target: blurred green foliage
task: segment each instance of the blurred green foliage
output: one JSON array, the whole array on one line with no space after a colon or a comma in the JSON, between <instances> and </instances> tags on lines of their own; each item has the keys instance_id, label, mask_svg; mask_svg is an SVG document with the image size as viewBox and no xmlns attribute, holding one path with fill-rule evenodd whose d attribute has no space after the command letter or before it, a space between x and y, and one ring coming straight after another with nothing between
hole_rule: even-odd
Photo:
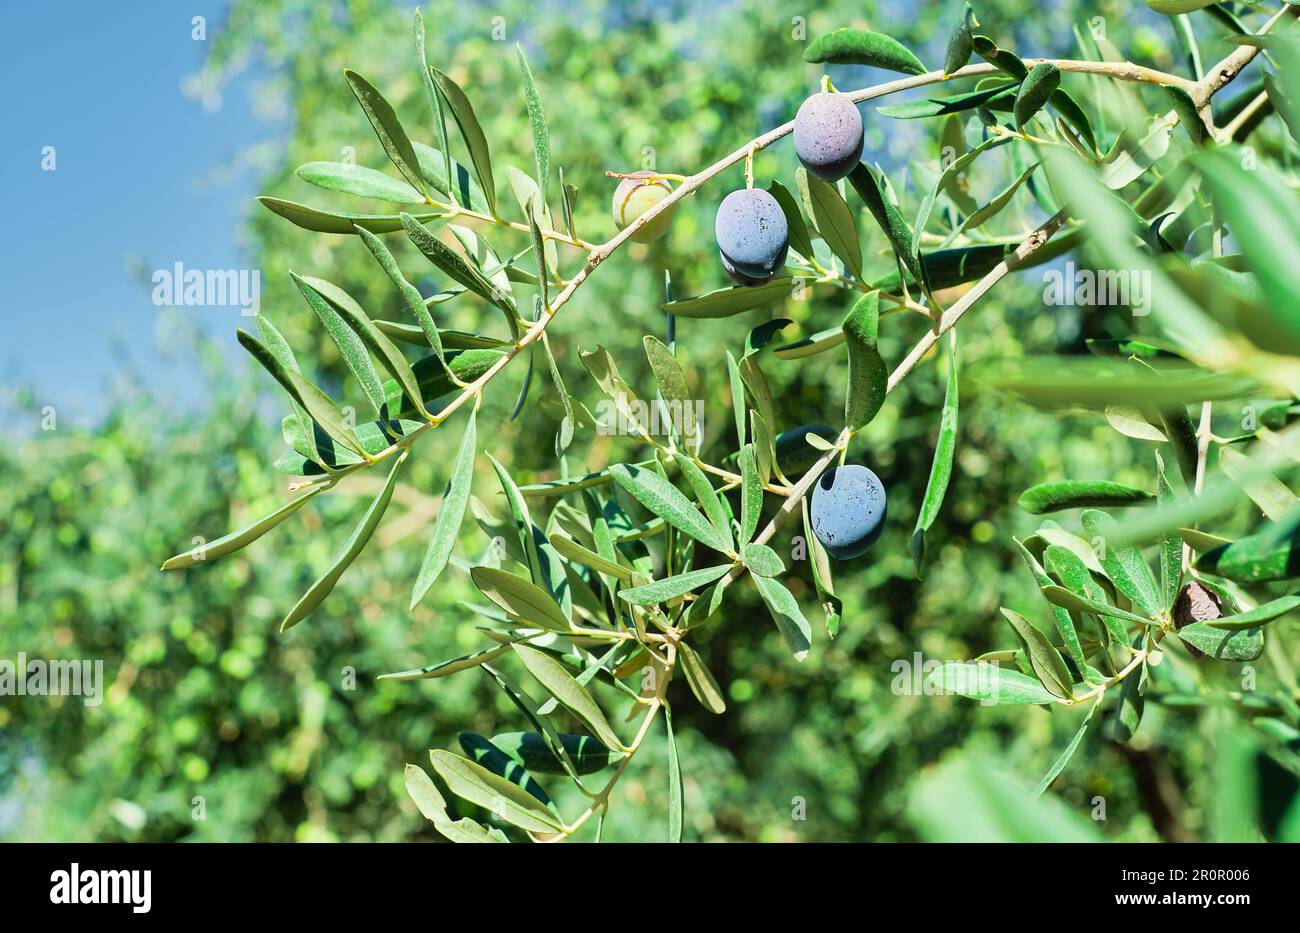
<instances>
[{"instance_id":1,"label":"blurred green foliage","mask_svg":"<svg viewBox=\"0 0 1300 933\"><path fill-rule=\"evenodd\" d=\"M126 393L94 431L55 430L0 450L0 603L6 656L103 658L108 685L102 706L6 698L0 706L0 838L155 840L432 839L401 787L401 768L468 729L487 734L522 727L515 712L479 672L418 684L375 682L375 675L459 655L477 647L467 575L453 567L416 611L404 610L460 429L457 423L418 444L381 533L310 622L281 637L275 625L343 541L375 478L345 484L245 551L184 574L159 574L157 564L201 534L209 539L282 503L287 479L269 467L280 451L281 397L252 367L232 373L197 345L213 400L202 418L178 418L140 392ZM953 485L930 538L927 579L915 581L907 542L928 473L943 391L943 367L932 358L894 395L854 450L891 489L891 527L872 553L839 575L845 623L833 643L818 631L810 658L795 665L747 584L727 617L696 639L729 700L722 717L701 710L682 683L672 687L686 787L686 839L837 840L949 838L958 804L1005 813L1005 789L985 796L962 773L989 759L1031 787L1074 731L1080 711L984 708L957 698L894 694L895 662L965 658L1009 644L997 607L1045 610L1009 539L1039 524L1014 505L1021 490L1046 478L1103 477L1151 489L1152 465L1096 416L1047 416L980 393L964 397ZM561 3L426 4L430 59L464 85L476 103L498 162L533 170L513 43L527 49L550 124L554 159L579 189L577 231L591 241L611 236L609 170L694 171L789 117L822 73L799 58L803 40L839 25L874 26L912 44L927 63L938 62L957 3L779 3ZM410 9L377 0L235 0L215 42L212 75L251 59L266 65L265 105L291 108L291 130L267 158L262 193L349 208L292 176L297 164L324 158L384 168L384 157L340 72L356 68L389 97L416 138L432 143L409 38ZM1122 750L1091 737L1057 784L1038 831L1048 837L1224 838L1212 825L1214 728L1202 715L1151 709L1134 744ZM603 342L634 385L649 385L640 335L664 333L663 269L681 296L724 285L712 242L713 207L742 180L740 167L682 204L666 238L626 249L600 269L549 332L569 388L592 404L596 396L576 353ZM266 312L315 371L346 399L361 398L287 273L322 275L348 289L375 317L401 318L399 299L356 238L310 234L255 206L249 222ZM1082 350L1082 338L1126 333L1126 322L1101 312L1042 307L1040 270L1007 282L961 326L965 361ZM1125 2L1036 6L1001 0L977 5L985 30L1027 55L1070 53L1072 26L1099 15L1132 60L1177 71L1181 63L1165 21ZM479 419L481 441L522 483L554 478L553 422L534 406L516 423L507 420L521 372L494 383ZM720 452L733 442L722 347L738 348L753 320L678 321L678 354L706 405L705 443ZM659 732L620 785L605 839L662 839L668 785ZM765 365L778 399L781 428L836 419L844 394L842 367L771 359ZM932 125L871 117L866 148L901 186L908 160L936 157ZM808 334L839 321L851 295L833 289L775 308ZM881 352L896 362L924 330L921 320L895 315L882 327ZM601 466L625 440L599 437L570 456L574 471ZM793 177L793 150L782 144L756 158L758 179ZM487 305L467 298L449 306L454 327L494 326ZM1014 236L1040 215L1024 195L998 228ZM841 89L883 79L867 68L831 68ZM430 269L402 238L387 238L406 270ZM1006 167L992 158L978 193L996 190ZM477 476L474 492L489 505L499 500L492 476ZM485 549L487 538L466 526L462 553ZM814 599L806 568L790 585L807 604ZM526 238L495 234L502 253L523 248ZM994 839L1034 835L1015 826L980 833ZM869 253L882 263L886 242L876 230ZM1258 778L1265 792L1280 780L1268 764ZM1104 797L1105 821L1087 818ZM561 252L570 273L581 255ZM774 543L788 554L789 528Z\"/></svg>"}]
</instances>

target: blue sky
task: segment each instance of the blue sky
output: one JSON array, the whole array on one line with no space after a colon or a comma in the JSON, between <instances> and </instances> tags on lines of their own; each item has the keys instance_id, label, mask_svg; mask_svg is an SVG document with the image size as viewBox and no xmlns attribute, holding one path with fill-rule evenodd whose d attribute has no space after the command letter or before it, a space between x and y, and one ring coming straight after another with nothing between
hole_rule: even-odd
<instances>
[{"instance_id":1,"label":"blue sky","mask_svg":"<svg viewBox=\"0 0 1300 933\"><path fill-rule=\"evenodd\" d=\"M84 422L104 413L103 395L127 360L170 398L200 400L192 373L169 372L157 349L166 314L193 314L213 338L233 345L240 312L234 308L191 308L170 312L153 306L149 276L178 262L199 269L248 268L252 265L240 244L258 174L247 161L251 147L284 134L286 116L267 120L254 113L254 74L245 72L223 87L218 108L185 93L186 79L200 71L210 43L192 39L192 16L205 16L209 41L220 28L225 3L134 0L128 3L8 4L0 37L0 67L6 89L5 140L0 157L8 219L0 268L0 302L6 339L0 342L0 387L33 387L42 404L54 404L61 418ZM43 149L55 147L55 171L42 170ZM14 413L0 404L6 420Z\"/></svg>"}]
</instances>

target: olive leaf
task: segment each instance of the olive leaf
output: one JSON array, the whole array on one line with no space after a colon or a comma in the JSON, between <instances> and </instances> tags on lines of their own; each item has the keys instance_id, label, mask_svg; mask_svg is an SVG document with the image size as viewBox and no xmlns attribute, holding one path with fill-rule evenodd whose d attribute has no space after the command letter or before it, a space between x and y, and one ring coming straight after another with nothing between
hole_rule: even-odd
<instances>
[{"instance_id":1,"label":"olive leaf","mask_svg":"<svg viewBox=\"0 0 1300 933\"><path fill-rule=\"evenodd\" d=\"M1037 112L1042 109L1059 87L1060 79L1060 69L1049 61L1034 65L1022 82L1013 107L1013 113L1017 126L1022 129Z\"/></svg>"},{"instance_id":2,"label":"olive leaf","mask_svg":"<svg viewBox=\"0 0 1300 933\"><path fill-rule=\"evenodd\" d=\"M857 432L872 421L884 403L889 373L888 367L878 349L879 293L874 291L865 294L855 303L844 319L842 325L848 350L848 383L845 406L845 424L852 431Z\"/></svg>"},{"instance_id":3,"label":"olive leaf","mask_svg":"<svg viewBox=\"0 0 1300 933\"><path fill-rule=\"evenodd\" d=\"M914 570L919 580L922 576L922 568L925 552L925 534L936 520L946 494L954 461L959 409L958 356L955 328L951 333L947 384L937 440L929 477L911 542Z\"/></svg>"},{"instance_id":4,"label":"olive leaf","mask_svg":"<svg viewBox=\"0 0 1300 933\"><path fill-rule=\"evenodd\" d=\"M916 279L921 277L920 265L916 258L913 243L913 234L896 205L887 197L876 174L862 162L853 168L848 177L855 190L867 206L878 224L889 240L897 257ZM873 287L889 290L885 285L873 283Z\"/></svg>"},{"instance_id":5,"label":"olive leaf","mask_svg":"<svg viewBox=\"0 0 1300 933\"><path fill-rule=\"evenodd\" d=\"M472 410L455 458L450 479L442 500L429 544L419 570L409 606L411 610L421 601L438 578L448 562L463 520L470 493L477 442L477 412Z\"/></svg>"},{"instance_id":6,"label":"olive leaf","mask_svg":"<svg viewBox=\"0 0 1300 933\"><path fill-rule=\"evenodd\" d=\"M423 181L418 169L418 159L408 137L392 107L379 91L357 72L344 68L344 75L373 128L383 148L396 168L421 195L420 200L424 200Z\"/></svg>"},{"instance_id":7,"label":"olive leaf","mask_svg":"<svg viewBox=\"0 0 1300 933\"><path fill-rule=\"evenodd\" d=\"M1154 502L1156 497L1147 491L1108 481L1058 481L1038 484L1025 490L1019 498L1019 504L1022 509L1033 514L1041 514L1077 508L1105 507L1109 508L1148 504Z\"/></svg>"},{"instance_id":8,"label":"olive leaf","mask_svg":"<svg viewBox=\"0 0 1300 933\"><path fill-rule=\"evenodd\" d=\"M618 594L620 598L638 605L652 605L673 599L698 589L722 577L733 567L729 563L690 571L638 586L620 589Z\"/></svg>"},{"instance_id":9,"label":"olive leaf","mask_svg":"<svg viewBox=\"0 0 1300 933\"><path fill-rule=\"evenodd\" d=\"M351 163L343 163L316 161L301 165L294 173L304 180L328 190L334 190L358 196L400 203L414 204L423 203L425 199L423 194L408 183L391 177L373 169Z\"/></svg>"},{"instance_id":10,"label":"olive leaf","mask_svg":"<svg viewBox=\"0 0 1300 933\"><path fill-rule=\"evenodd\" d=\"M721 691L712 674L697 653L685 642L679 642L677 646L678 658L685 676L692 692L704 707L711 713L718 714L725 712L726 704Z\"/></svg>"},{"instance_id":11,"label":"olive leaf","mask_svg":"<svg viewBox=\"0 0 1300 933\"><path fill-rule=\"evenodd\" d=\"M353 234L358 226L377 234L387 233L402 229L402 221L398 215L378 214L368 214L322 209L283 199L262 195L256 199L268 209L307 231L337 234ZM448 215L435 211L413 215L421 224L440 219Z\"/></svg>"},{"instance_id":12,"label":"olive leaf","mask_svg":"<svg viewBox=\"0 0 1300 933\"><path fill-rule=\"evenodd\" d=\"M610 466L610 472L616 482L651 512L679 530L716 551L725 553L729 552L728 542L682 493L666 480L649 470L626 464Z\"/></svg>"},{"instance_id":13,"label":"olive leaf","mask_svg":"<svg viewBox=\"0 0 1300 933\"><path fill-rule=\"evenodd\" d=\"M533 140L537 180L540 186L542 205L548 200L550 156L550 144L549 133L539 95L522 45L516 44L516 48L522 84Z\"/></svg>"},{"instance_id":14,"label":"olive leaf","mask_svg":"<svg viewBox=\"0 0 1300 933\"><path fill-rule=\"evenodd\" d=\"M666 739L669 788L668 842L679 844L682 840L683 820L683 801L684 793L681 769L673 726L671 708L665 706Z\"/></svg>"},{"instance_id":15,"label":"olive leaf","mask_svg":"<svg viewBox=\"0 0 1300 933\"><path fill-rule=\"evenodd\" d=\"M1300 577L1300 525L1291 519L1287 524L1269 526L1262 531L1213 548L1202 554L1195 563L1197 570L1223 577L1241 583L1257 583L1278 581Z\"/></svg>"},{"instance_id":16,"label":"olive leaf","mask_svg":"<svg viewBox=\"0 0 1300 933\"><path fill-rule=\"evenodd\" d=\"M949 38L945 53L944 74L949 75L955 73L967 64L973 51L973 31L979 24L969 3L965 3L960 18L954 26Z\"/></svg>"},{"instance_id":17,"label":"olive leaf","mask_svg":"<svg viewBox=\"0 0 1300 933\"><path fill-rule=\"evenodd\" d=\"M329 437L358 453L364 449L347 419L334 402L322 391L303 377L300 372L286 366L263 344L250 334L241 329L237 331L237 338L242 346L276 379L290 396Z\"/></svg>"},{"instance_id":18,"label":"olive leaf","mask_svg":"<svg viewBox=\"0 0 1300 933\"><path fill-rule=\"evenodd\" d=\"M391 500L398 473L406 457L406 450L396 456L384 486L372 502L340 552L328 568L312 585L285 617L279 631L284 632L300 622L320 605L330 593L343 574L365 547L381 520Z\"/></svg>"},{"instance_id":19,"label":"olive leaf","mask_svg":"<svg viewBox=\"0 0 1300 933\"><path fill-rule=\"evenodd\" d=\"M803 55L804 61L812 63L825 62L837 64L850 64L865 65L916 75L923 74L927 69L914 54L898 41L887 35L854 28L839 28L812 41L805 49Z\"/></svg>"},{"instance_id":20,"label":"olive leaf","mask_svg":"<svg viewBox=\"0 0 1300 933\"><path fill-rule=\"evenodd\" d=\"M831 250L854 276L861 278L863 268L860 243L853 214L836 188L800 167L796 173L797 185L807 206L815 228Z\"/></svg>"},{"instance_id":21,"label":"olive leaf","mask_svg":"<svg viewBox=\"0 0 1300 933\"><path fill-rule=\"evenodd\" d=\"M456 796L482 807L508 823L530 832L549 833L562 830L562 823L548 806L514 783L469 760L442 750L433 750L430 755L433 768Z\"/></svg>"},{"instance_id":22,"label":"olive leaf","mask_svg":"<svg viewBox=\"0 0 1300 933\"><path fill-rule=\"evenodd\" d=\"M161 570L184 569L203 564L239 550L258 539L293 514L315 496L328 487L318 486L284 504L273 512L245 526L212 541L197 545L189 551L177 555L162 563Z\"/></svg>"},{"instance_id":23,"label":"olive leaf","mask_svg":"<svg viewBox=\"0 0 1300 933\"><path fill-rule=\"evenodd\" d=\"M460 86L446 74L430 65L429 73L450 109L470 153L470 157L487 203L488 213L496 217L496 200L489 146L472 105Z\"/></svg>"},{"instance_id":24,"label":"olive leaf","mask_svg":"<svg viewBox=\"0 0 1300 933\"><path fill-rule=\"evenodd\" d=\"M1063 659L1042 633L1025 618L1012 610L1001 608L1001 612L1015 631L1024 646L1035 674L1047 689L1057 697L1066 698L1071 697L1070 677Z\"/></svg>"},{"instance_id":25,"label":"olive leaf","mask_svg":"<svg viewBox=\"0 0 1300 933\"><path fill-rule=\"evenodd\" d=\"M615 734L591 694L556 661L542 650L515 643L513 649L529 672L554 698L588 728L596 738L613 751L627 751Z\"/></svg>"},{"instance_id":26,"label":"olive leaf","mask_svg":"<svg viewBox=\"0 0 1300 933\"><path fill-rule=\"evenodd\" d=\"M1098 557L1109 579L1126 596L1149 618L1153 619L1157 617L1162 607L1158 589L1150 570L1139 550L1133 545L1116 544L1118 525L1110 515L1094 509L1089 509L1082 512L1081 519L1084 529L1094 543L1094 551L1099 542L1103 551Z\"/></svg>"},{"instance_id":27,"label":"olive leaf","mask_svg":"<svg viewBox=\"0 0 1300 933\"><path fill-rule=\"evenodd\" d=\"M806 658L811 644L811 627L788 588L778 580L758 575L750 574L752 579L796 661L801 661Z\"/></svg>"},{"instance_id":28,"label":"olive leaf","mask_svg":"<svg viewBox=\"0 0 1300 933\"><path fill-rule=\"evenodd\" d=\"M927 679L928 684L941 692L958 695L995 705L1038 705L1058 702L1058 697L1051 693L1037 680L1018 671L1002 668L988 662L946 662L932 672Z\"/></svg>"}]
</instances>

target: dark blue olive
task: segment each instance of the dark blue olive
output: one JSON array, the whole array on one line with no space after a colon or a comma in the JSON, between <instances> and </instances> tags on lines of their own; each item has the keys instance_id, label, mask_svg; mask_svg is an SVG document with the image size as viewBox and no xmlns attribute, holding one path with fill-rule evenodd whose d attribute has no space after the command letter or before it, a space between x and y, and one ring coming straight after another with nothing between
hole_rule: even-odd
<instances>
[{"instance_id":1,"label":"dark blue olive","mask_svg":"<svg viewBox=\"0 0 1300 933\"><path fill-rule=\"evenodd\" d=\"M882 533L886 515L886 492L878 477L869 469L860 465L847 465L828 470L819 477L813 491L810 512L813 532L830 555L838 559L850 559L861 555L873 545Z\"/></svg>"},{"instance_id":2,"label":"dark blue olive","mask_svg":"<svg viewBox=\"0 0 1300 933\"><path fill-rule=\"evenodd\" d=\"M859 162L863 151L864 141L863 123L857 107L846 95L834 93L818 93L807 98L798 110L794 123L794 143L797 156L808 171L822 180L832 183L846 177Z\"/></svg>"},{"instance_id":3,"label":"dark blue olive","mask_svg":"<svg viewBox=\"0 0 1300 933\"><path fill-rule=\"evenodd\" d=\"M742 285L757 285L768 281L784 264L788 250L788 225L780 205L770 193L761 189L742 189L729 194L719 206L715 220L715 233L724 269L735 282Z\"/></svg>"}]
</instances>

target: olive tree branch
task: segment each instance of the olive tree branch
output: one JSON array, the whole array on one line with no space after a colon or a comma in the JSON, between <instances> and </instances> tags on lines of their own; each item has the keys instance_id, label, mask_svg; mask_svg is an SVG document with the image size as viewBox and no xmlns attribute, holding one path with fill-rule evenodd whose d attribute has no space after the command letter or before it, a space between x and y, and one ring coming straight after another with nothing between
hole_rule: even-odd
<instances>
[{"instance_id":1,"label":"olive tree branch","mask_svg":"<svg viewBox=\"0 0 1300 933\"><path fill-rule=\"evenodd\" d=\"M587 277L639 230L681 200L691 195L711 179L793 132L794 121L789 121L743 145L709 166L686 178L675 190L610 239L599 245L586 244L552 231L552 239L590 247L584 266L555 297L542 315L518 338L513 346L478 378L464 386L457 396L426 422L369 459L333 472L326 482L331 486L347 474L379 462L409 446L428 429L437 427L472 398L477 398L492 379L526 348L539 339L559 309L570 300ZM1129 63L1097 62L1062 59L1025 59L1028 65L1050 60L1064 71L1105 75L1120 80L1161 85L1168 84L1188 88L1195 83L1179 77ZM996 73L998 69L990 63L967 65L952 74L934 71L870 86L848 93L852 100L860 102L927 85ZM522 225L464 208L447 206L456 213L513 229L528 230Z\"/></svg>"}]
</instances>

